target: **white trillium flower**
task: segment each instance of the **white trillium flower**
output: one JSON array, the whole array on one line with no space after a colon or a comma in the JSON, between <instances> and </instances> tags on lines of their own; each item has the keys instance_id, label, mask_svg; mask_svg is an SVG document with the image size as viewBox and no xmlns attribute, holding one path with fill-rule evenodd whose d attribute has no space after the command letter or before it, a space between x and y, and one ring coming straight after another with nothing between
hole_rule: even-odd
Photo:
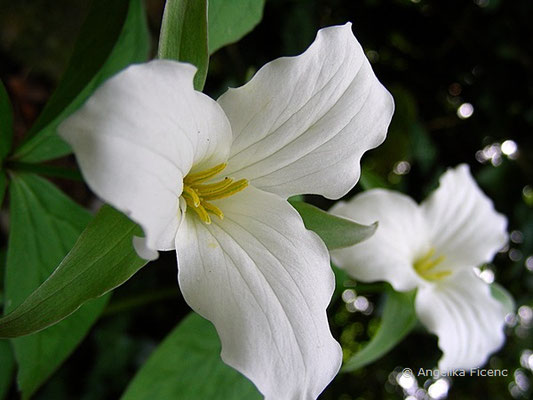
<instances>
[{"instance_id":1,"label":"white trillium flower","mask_svg":"<svg viewBox=\"0 0 533 400\"><path fill-rule=\"evenodd\" d=\"M196 312L213 322L221 339L223 360L247 376L268 399L315 399L337 373L341 363L341 349L330 333L326 312L335 285L326 247L316 234L305 229L302 219L286 200L289 196L307 193L318 194L334 199L343 196L355 185L360 173L359 162L362 154L383 142L393 111L393 98L378 81L351 30L351 24L321 29L314 43L301 56L280 58L266 65L243 87L229 90L216 101L193 89L194 66L182 63L160 60L130 67L103 84L82 108L60 126L59 133L73 148L85 179L95 193L141 225L146 237L134 239L136 250L145 258L155 258L158 250L177 250L179 285L186 301Z\"/></svg>"},{"instance_id":2,"label":"white trillium flower","mask_svg":"<svg viewBox=\"0 0 533 400\"><path fill-rule=\"evenodd\" d=\"M490 261L507 240L505 217L495 211L491 200L484 195L476 184L465 164L447 171L440 179L440 186L419 206L411 198L400 193L381 189L370 190L356 196L348 202L340 202L333 207L332 213L366 224L379 221L376 233L368 240L348 248L332 251L332 258L335 264L344 269L354 278L365 282L387 281L398 291L408 291L417 288L415 303L417 316L430 332L436 334L443 356L439 362L439 368L444 371L475 368L484 364L491 353L501 347L505 339L503 330L505 314L504 306L491 296L490 286L474 274L474 267Z\"/></svg>"}]
</instances>

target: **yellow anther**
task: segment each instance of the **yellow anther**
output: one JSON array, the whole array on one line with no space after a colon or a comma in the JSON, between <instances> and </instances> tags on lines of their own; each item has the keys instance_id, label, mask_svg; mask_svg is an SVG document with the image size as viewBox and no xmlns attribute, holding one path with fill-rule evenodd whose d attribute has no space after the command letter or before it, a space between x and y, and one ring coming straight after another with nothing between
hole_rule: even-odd
<instances>
[{"instance_id":1,"label":"yellow anther","mask_svg":"<svg viewBox=\"0 0 533 400\"><path fill-rule=\"evenodd\" d=\"M425 274L423 277L427 280L431 281L435 281L440 280L450 275L452 272L448 270L442 270L444 271L439 271L432 273Z\"/></svg>"},{"instance_id":2,"label":"yellow anther","mask_svg":"<svg viewBox=\"0 0 533 400\"><path fill-rule=\"evenodd\" d=\"M208 203L204 203L204 208L209 212L210 212L214 214L221 219L225 218L224 217L224 215L222 211L216 206L212 204Z\"/></svg>"},{"instance_id":3,"label":"yellow anther","mask_svg":"<svg viewBox=\"0 0 533 400\"><path fill-rule=\"evenodd\" d=\"M445 260L445 256L441 255L435 258L434 259L435 249L431 248L426 254L415 261L413 266L416 272L423 278L430 281L439 280L451 274L451 271L445 270L435 271L435 268Z\"/></svg>"},{"instance_id":4,"label":"yellow anther","mask_svg":"<svg viewBox=\"0 0 533 400\"><path fill-rule=\"evenodd\" d=\"M416 261L414 267L419 273L431 270L443 261L446 258L442 255L434 259L432 259L435 253L435 249L431 248L425 255Z\"/></svg>"},{"instance_id":5,"label":"yellow anther","mask_svg":"<svg viewBox=\"0 0 533 400\"><path fill-rule=\"evenodd\" d=\"M232 183L230 186L229 186L221 190L211 193L202 196L203 199L208 200L215 200L225 198L233 195L245 189L248 185L248 181L246 179L242 179Z\"/></svg>"},{"instance_id":6,"label":"yellow anther","mask_svg":"<svg viewBox=\"0 0 533 400\"><path fill-rule=\"evenodd\" d=\"M197 173L189 174L184 178L184 183L190 185L201 183L206 181L215 176L219 173L224 170L227 165L226 163L222 163L203 171Z\"/></svg>"},{"instance_id":7,"label":"yellow anther","mask_svg":"<svg viewBox=\"0 0 533 400\"><path fill-rule=\"evenodd\" d=\"M198 195L195 190L187 185L184 185L183 188L183 193L182 193L186 201L191 199L192 204L194 207L198 207L201 203L200 197Z\"/></svg>"},{"instance_id":8,"label":"yellow anther","mask_svg":"<svg viewBox=\"0 0 533 400\"><path fill-rule=\"evenodd\" d=\"M184 194L182 194L185 199L186 203L188 208L194 208L198 206L195 206L193 200L191 199L183 193Z\"/></svg>"},{"instance_id":9,"label":"yellow anther","mask_svg":"<svg viewBox=\"0 0 533 400\"><path fill-rule=\"evenodd\" d=\"M233 179L229 178L226 177L225 179L219 182L210 184L205 184L197 185L196 188L202 195L203 196L223 190L230 186L234 181Z\"/></svg>"},{"instance_id":10,"label":"yellow anther","mask_svg":"<svg viewBox=\"0 0 533 400\"><path fill-rule=\"evenodd\" d=\"M209 224L211 224L211 219L207 211L203 206L198 206L200 207L192 207L192 209L204 223Z\"/></svg>"},{"instance_id":11,"label":"yellow anther","mask_svg":"<svg viewBox=\"0 0 533 400\"><path fill-rule=\"evenodd\" d=\"M186 202L188 208L192 209L205 224L211 224L211 219L208 213L211 213L223 220L224 214L220 208L208 202L209 201L221 199L229 197L245 189L248 185L247 179L241 179L237 181L227 177L218 182L204 184L202 183L214 177L227 166L223 163L204 171L188 175L184 178L182 195Z\"/></svg>"}]
</instances>

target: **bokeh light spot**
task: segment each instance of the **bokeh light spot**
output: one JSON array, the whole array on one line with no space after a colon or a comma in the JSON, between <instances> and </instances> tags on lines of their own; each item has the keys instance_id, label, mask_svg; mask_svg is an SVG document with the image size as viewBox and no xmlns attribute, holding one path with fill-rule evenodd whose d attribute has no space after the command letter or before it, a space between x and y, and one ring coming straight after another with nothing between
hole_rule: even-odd
<instances>
[{"instance_id":1,"label":"bokeh light spot","mask_svg":"<svg viewBox=\"0 0 533 400\"><path fill-rule=\"evenodd\" d=\"M501 145L501 152L507 156L511 159L515 159L517 157L518 151L518 145L512 140L505 140Z\"/></svg>"},{"instance_id":2,"label":"bokeh light spot","mask_svg":"<svg viewBox=\"0 0 533 400\"><path fill-rule=\"evenodd\" d=\"M433 399L443 399L447 397L448 392L449 388L449 384L447 380L442 378L440 378L429 386L428 391L429 396Z\"/></svg>"},{"instance_id":3,"label":"bokeh light spot","mask_svg":"<svg viewBox=\"0 0 533 400\"><path fill-rule=\"evenodd\" d=\"M462 103L457 110L457 116L462 119L466 119L471 117L472 116L474 112L474 108L472 104L468 103Z\"/></svg>"}]
</instances>

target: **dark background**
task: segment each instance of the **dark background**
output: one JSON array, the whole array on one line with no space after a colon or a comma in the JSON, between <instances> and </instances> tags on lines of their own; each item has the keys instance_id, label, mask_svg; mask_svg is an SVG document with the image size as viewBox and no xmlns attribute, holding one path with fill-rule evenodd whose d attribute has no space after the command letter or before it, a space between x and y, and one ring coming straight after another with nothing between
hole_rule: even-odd
<instances>
[{"instance_id":1,"label":"dark background","mask_svg":"<svg viewBox=\"0 0 533 400\"><path fill-rule=\"evenodd\" d=\"M242 85L265 63L279 56L299 54L311 43L319 28L352 21L355 34L363 46L380 80L395 95L396 111L386 143L364 156L362 181L351 194L379 183L404 192L420 201L437 185L438 177L448 168L467 162L484 191L493 199L497 210L508 216L511 239L508 247L483 269L511 292L517 302L517 314L508 316L508 339L503 349L491 357L487 368L509 369L509 377L460 377L445 381L451 399L490 399L529 398L532 392L533 342L532 338L533 240L533 130L532 29L533 3L528 0L455 0L451 1L397 0L340 1L268 0L262 22L240 42L222 49L212 56L205 91L216 99L228 86ZM175 255L169 252L116 290L110 305L89 336L46 385L36 394L35 399L117 399L135 372L158 343L189 310L177 289ZM0 77L7 87L15 109L17 141L22 138L53 90L66 66L78 30L88 8L89 0L39 0L11 2L0 0ZM375 399L428 398L434 380L418 377L417 387L401 387L396 374L407 366L413 369L434 367L440 355L435 338L418 326L399 346L379 361L355 373L339 375L323 394L322 399ZM330 305L331 324L347 355L355 353L375 331L379 321L381 300L379 287L360 288L351 281L344 284L369 300L374 312L359 312L339 298ZM60 187L82 204L89 206L95 202L87 188L79 182L54 180ZM163 5L162 0L148 0L146 4L155 46ZM463 103L472 104L474 113L468 118L460 118L457 113ZM0 241L5 246L7 234L4 208ZM325 208L331 204L314 196L308 200ZM74 166L73 157L53 162Z\"/></svg>"}]
</instances>

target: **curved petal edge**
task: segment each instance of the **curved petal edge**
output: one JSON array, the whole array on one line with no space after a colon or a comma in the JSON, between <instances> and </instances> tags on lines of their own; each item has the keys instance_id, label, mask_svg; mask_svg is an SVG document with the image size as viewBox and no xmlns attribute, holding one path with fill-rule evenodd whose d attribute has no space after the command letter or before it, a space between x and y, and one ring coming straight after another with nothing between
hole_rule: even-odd
<instances>
[{"instance_id":1,"label":"curved petal edge","mask_svg":"<svg viewBox=\"0 0 533 400\"><path fill-rule=\"evenodd\" d=\"M287 202L272 194L250 187L228 200L221 200L215 204L224 211L224 221L214 220L211 226L188 214L180 227L176 241L179 268L178 277L182 292L189 305L198 313L214 323L222 343L222 360L248 377L268 399L315 399L339 371L342 357L340 346L332 337L328 323L326 309L333 293L334 279L325 245L314 233L306 230L299 215Z\"/></svg>"},{"instance_id":2,"label":"curved petal edge","mask_svg":"<svg viewBox=\"0 0 533 400\"><path fill-rule=\"evenodd\" d=\"M351 22L341 26L335 26L321 29L312 45L300 56L279 58L263 66L249 82L240 88L229 90L217 100L231 122L234 137L227 172L238 178L247 178L256 187L279 195L285 198L295 194L319 194L332 199L339 198L348 192L358 181L360 173L360 158L364 152L383 143L395 106L392 97L376 78L362 48L352 33Z\"/></svg>"},{"instance_id":3,"label":"curved petal edge","mask_svg":"<svg viewBox=\"0 0 533 400\"><path fill-rule=\"evenodd\" d=\"M459 271L452 279L438 285L429 285L419 288L415 301L416 312L420 320L427 328L431 332L437 335L439 347L443 351L443 356L439 362L439 370L450 371L457 369L468 369L481 367L487 361L489 356L503 345L505 340L504 329L506 313L502 304L492 297L489 286L471 271Z\"/></svg>"}]
</instances>

